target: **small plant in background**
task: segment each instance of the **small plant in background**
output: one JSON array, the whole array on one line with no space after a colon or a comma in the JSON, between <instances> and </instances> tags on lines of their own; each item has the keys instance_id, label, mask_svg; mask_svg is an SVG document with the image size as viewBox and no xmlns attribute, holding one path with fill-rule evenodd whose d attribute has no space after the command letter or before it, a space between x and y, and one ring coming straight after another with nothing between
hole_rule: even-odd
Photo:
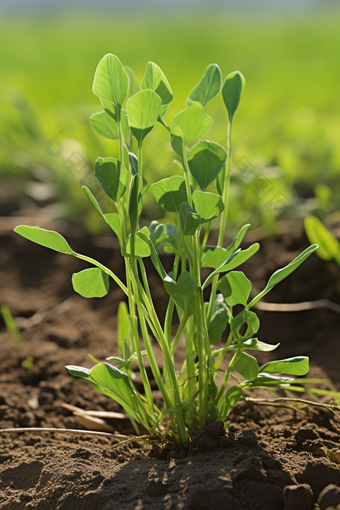
<instances>
[{"instance_id":1,"label":"small plant in background","mask_svg":"<svg viewBox=\"0 0 340 510\"><path fill-rule=\"evenodd\" d=\"M298 357L270 362L259 368L257 360L245 351L273 351L277 346L258 341L259 319L252 309L256 303L281 281L292 273L318 246L312 245L285 267L271 276L264 290L250 300L251 283L242 272L234 270L260 249L257 243L246 249L239 248L250 225L244 225L228 248L223 247L227 220L233 121L245 82L241 73L237 71L228 75L222 84L221 71L216 64L210 65L199 82L189 94L186 109L177 114L170 128L164 118L173 95L169 82L157 64L148 62L140 88L131 69L124 67L115 55L107 54L99 63L95 73L93 91L99 97L103 111L91 117L90 121L95 130L103 136L118 140L119 158L98 158L95 165L95 174L113 208L104 213L90 189L82 187L97 211L118 237L125 264L126 278L124 283L109 269L96 260L74 252L63 237L55 232L28 226L17 226L15 232L39 244L86 261L93 266L73 275L72 282L75 291L86 298L101 297L109 292L109 277L125 292L128 305L124 302L119 305L117 338L120 357L112 357L90 369L74 366L67 367L71 374L86 379L99 391L115 400L140 424L149 432L149 439L187 444L198 430L216 420L226 420L232 406L242 398L244 390L257 387L295 389L295 378L277 375L300 376L308 373L308 357ZM181 163L183 175L175 175L149 185L144 178L142 160L144 139L152 130L157 121L169 132L171 145ZM221 92L228 113L227 150L213 141L200 140L212 125L212 119L205 113L205 105ZM151 260L169 297L168 307L163 325L157 315L148 282L144 261L148 256ZM153 220L149 226L140 226L144 194L149 190L165 212L173 217L174 222L163 224ZM154 402L143 359L147 359L163 399L163 408L158 408ZM176 348L182 334L185 340L186 354L182 367L177 371L174 361ZM144 387L144 395L138 392L131 377L132 363L137 360ZM218 241L215 247L207 244L212 221L220 220ZM161 250L174 255L172 272L167 273L159 256ZM230 351L233 356L218 388L216 376L225 357ZM158 366L152 347L152 338L160 345L164 360L163 374ZM174 339L171 334L175 310L179 318L179 325ZM227 327L230 334L222 348L216 346ZM211 269L209 276L202 281L202 267ZM234 314L235 305L241 305L242 310ZM141 350L140 333L146 349ZM206 288L211 293L205 303ZM227 389L231 378L235 384Z\"/></svg>"},{"instance_id":2,"label":"small plant in background","mask_svg":"<svg viewBox=\"0 0 340 510\"><path fill-rule=\"evenodd\" d=\"M3 304L0 309L2 317L3 317L4 323L7 330L11 335L17 344L21 344L22 340L22 337L18 328L16 325L12 315L8 306L4 304Z\"/></svg>"},{"instance_id":3,"label":"small plant in background","mask_svg":"<svg viewBox=\"0 0 340 510\"><path fill-rule=\"evenodd\" d=\"M305 230L307 236L310 242L316 243L320 246L318 252L319 257L326 261L334 260L340 268L340 243L336 237L329 231L317 217L313 216L306 217L304 222Z\"/></svg>"}]
</instances>

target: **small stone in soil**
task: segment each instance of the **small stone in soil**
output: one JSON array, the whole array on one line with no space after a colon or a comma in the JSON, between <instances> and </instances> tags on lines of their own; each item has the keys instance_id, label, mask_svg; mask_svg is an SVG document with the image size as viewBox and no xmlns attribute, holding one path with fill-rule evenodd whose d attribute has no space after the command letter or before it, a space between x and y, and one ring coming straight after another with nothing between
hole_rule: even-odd
<instances>
[{"instance_id":1,"label":"small stone in soil","mask_svg":"<svg viewBox=\"0 0 340 510\"><path fill-rule=\"evenodd\" d=\"M317 502L320 508L320 510L325 510L329 507L335 507L340 504L340 487L337 486L333 484L329 484L331 485L326 486L319 495Z\"/></svg>"},{"instance_id":2,"label":"small stone in soil","mask_svg":"<svg viewBox=\"0 0 340 510\"><path fill-rule=\"evenodd\" d=\"M288 485L284 488L283 492L284 510L309 510L312 508L313 498L313 494L310 485L306 484L302 484L300 485Z\"/></svg>"},{"instance_id":3,"label":"small stone in soil","mask_svg":"<svg viewBox=\"0 0 340 510\"><path fill-rule=\"evenodd\" d=\"M237 439L243 444L250 447L255 446L257 445L258 441L257 437L254 431L250 429L247 429L242 431L238 434Z\"/></svg>"},{"instance_id":4,"label":"small stone in soil","mask_svg":"<svg viewBox=\"0 0 340 510\"><path fill-rule=\"evenodd\" d=\"M212 423L205 427L205 431L212 436L216 438L217 437L221 435L222 435L224 428L224 422L220 420L219 420Z\"/></svg>"},{"instance_id":5,"label":"small stone in soil","mask_svg":"<svg viewBox=\"0 0 340 510\"><path fill-rule=\"evenodd\" d=\"M246 479L251 479L261 481L266 481L266 475L261 462L258 457L253 456L245 460L244 460L237 465L236 469L231 472L232 483L236 483Z\"/></svg>"}]
</instances>

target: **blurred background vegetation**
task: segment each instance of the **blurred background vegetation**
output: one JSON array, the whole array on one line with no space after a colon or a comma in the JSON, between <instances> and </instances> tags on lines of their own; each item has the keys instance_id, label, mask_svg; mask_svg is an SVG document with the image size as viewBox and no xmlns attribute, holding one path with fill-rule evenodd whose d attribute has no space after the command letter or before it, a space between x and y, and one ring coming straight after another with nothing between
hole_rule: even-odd
<instances>
[{"instance_id":1,"label":"blurred background vegetation","mask_svg":"<svg viewBox=\"0 0 340 510\"><path fill-rule=\"evenodd\" d=\"M230 221L236 228L248 220L254 228L263 224L267 232L277 231L280 222L288 220L299 222L309 213L316 214L328 223L336 223L340 200L340 77L339 54L340 50L339 9L336 3L303 1L283 6L280 2L254 2L237 9L226 2L209 4L192 1L187 3L190 9L183 10L183 2L155 3L141 10L140 3L125 2L125 8L115 2L86 4L67 2L49 8L49 2L13 2L0 6L0 215L33 216L64 219L85 224L93 232L100 232L100 219L81 190L80 183L92 186L94 162L98 156L116 156L116 143L99 137L88 124L89 115L102 109L91 89L95 68L102 56L109 52L116 54L125 65L131 66L140 82L148 61L154 61L163 69L173 89L174 99L164 119L171 125L173 117L185 107L186 97L210 63L218 63L224 76L237 69L245 75L247 83L234 124L234 146ZM165 177L178 172L166 130L158 124L146 140L143 158L146 180ZM214 118L214 124L205 137L225 145L227 114L220 95L208 104L206 112ZM147 210L150 215L157 214L150 196ZM245 170L252 179L239 178Z\"/></svg>"}]
</instances>

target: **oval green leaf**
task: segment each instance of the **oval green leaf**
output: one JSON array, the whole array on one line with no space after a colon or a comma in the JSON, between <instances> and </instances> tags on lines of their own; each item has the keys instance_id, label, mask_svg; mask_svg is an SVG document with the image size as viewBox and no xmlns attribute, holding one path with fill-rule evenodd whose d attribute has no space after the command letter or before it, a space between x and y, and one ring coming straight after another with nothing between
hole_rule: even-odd
<instances>
[{"instance_id":1,"label":"oval green leaf","mask_svg":"<svg viewBox=\"0 0 340 510\"><path fill-rule=\"evenodd\" d=\"M191 91L188 97L186 103L188 107L191 103L196 101L202 104L203 107L220 92L222 79L221 70L217 64L210 64L207 68L204 74L200 80L197 84Z\"/></svg>"},{"instance_id":2,"label":"oval green leaf","mask_svg":"<svg viewBox=\"0 0 340 510\"><path fill-rule=\"evenodd\" d=\"M123 66L118 57L112 54L106 54L99 63L95 72L93 87L93 91L99 98L113 102L117 106L121 107L127 97L129 84L129 78Z\"/></svg>"},{"instance_id":3,"label":"oval green leaf","mask_svg":"<svg viewBox=\"0 0 340 510\"><path fill-rule=\"evenodd\" d=\"M183 235L194 235L201 223L200 216L192 210L191 206L187 203L182 203L179 209L180 223L181 231Z\"/></svg>"},{"instance_id":4,"label":"oval green leaf","mask_svg":"<svg viewBox=\"0 0 340 510\"><path fill-rule=\"evenodd\" d=\"M242 351L234 366L234 369L247 380L253 380L257 378L259 371L258 363L256 359L252 356Z\"/></svg>"},{"instance_id":5,"label":"oval green leaf","mask_svg":"<svg viewBox=\"0 0 340 510\"><path fill-rule=\"evenodd\" d=\"M133 135L135 137L139 144L141 144L146 135L151 131L157 121L162 103L161 99L154 91L147 89L139 92L130 98L127 103L127 108L129 124Z\"/></svg>"},{"instance_id":6,"label":"oval green leaf","mask_svg":"<svg viewBox=\"0 0 340 510\"><path fill-rule=\"evenodd\" d=\"M89 121L94 130L101 136L108 139L114 140L118 139L118 130L116 121L112 118L105 111L93 114L89 119Z\"/></svg>"},{"instance_id":7,"label":"oval green leaf","mask_svg":"<svg viewBox=\"0 0 340 510\"><path fill-rule=\"evenodd\" d=\"M107 196L108 196L116 205L124 193L128 183L129 177L128 172L120 161L114 158L98 158L95 164L95 174Z\"/></svg>"},{"instance_id":8,"label":"oval green leaf","mask_svg":"<svg viewBox=\"0 0 340 510\"><path fill-rule=\"evenodd\" d=\"M204 141L199 141L188 153L188 164L190 172L196 180L202 190L205 191L209 184L215 180L225 163L227 156L226 152L222 146L214 142Z\"/></svg>"},{"instance_id":9,"label":"oval green leaf","mask_svg":"<svg viewBox=\"0 0 340 510\"><path fill-rule=\"evenodd\" d=\"M212 123L212 118L207 115L204 110L202 105L198 102L194 102L187 108L181 112L174 118L173 122L179 127L183 134L184 146L200 138L207 132L210 127Z\"/></svg>"},{"instance_id":10,"label":"oval green leaf","mask_svg":"<svg viewBox=\"0 0 340 510\"><path fill-rule=\"evenodd\" d=\"M108 293L109 289L109 282L108 275L99 268L90 268L73 274L72 279L72 283L74 291L86 298L103 297Z\"/></svg>"},{"instance_id":11,"label":"oval green leaf","mask_svg":"<svg viewBox=\"0 0 340 510\"><path fill-rule=\"evenodd\" d=\"M186 190L185 179L179 176L174 176L164 179L151 185L150 188L151 193L153 194L158 204L167 212L175 212L179 213L180 205L183 203L188 201Z\"/></svg>"},{"instance_id":12,"label":"oval green leaf","mask_svg":"<svg viewBox=\"0 0 340 510\"><path fill-rule=\"evenodd\" d=\"M217 294L215 298L211 320L208 327L209 341L211 345L220 341L221 337L227 326L229 319L229 313L223 297L221 294Z\"/></svg>"},{"instance_id":13,"label":"oval green leaf","mask_svg":"<svg viewBox=\"0 0 340 510\"><path fill-rule=\"evenodd\" d=\"M307 374L309 370L309 357L300 356L298 357L290 358L282 360L270 362L261 367L260 372L276 373L276 372L289 375L302 376Z\"/></svg>"},{"instance_id":14,"label":"oval green leaf","mask_svg":"<svg viewBox=\"0 0 340 510\"><path fill-rule=\"evenodd\" d=\"M149 62L146 67L145 73L141 85L141 89L150 89L154 91L160 97L162 101L162 105L168 105L172 101L173 97L173 93L170 85L166 77L160 67L156 64L152 62Z\"/></svg>"},{"instance_id":15,"label":"oval green leaf","mask_svg":"<svg viewBox=\"0 0 340 510\"><path fill-rule=\"evenodd\" d=\"M205 192L197 190L192 195L193 204L195 211L198 213L201 219L201 223L209 222L218 217L222 212L224 208L223 201L221 197L213 193Z\"/></svg>"},{"instance_id":16,"label":"oval green leaf","mask_svg":"<svg viewBox=\"0 0 340 510\"><path fill-rule=\"evenodd\" d=\"M20 225L15 228L14 231L23 237L38 244L64 254L76 255L67 242L59 233L52 231L30 226Z\"/></svg>"},{"instance_id":17,"label":"oval green leaf","mask_svg":"<svg viewBox=\"0 0 340 510\"><path fill-rule=\"evenodd\" d=\"M229 74L226 78L223 85L222 90L222 94L224 103L228 111L230 121L232 121L234 114L237 109L239 104L242 91L245 85L245 79L243 75L238 70Z\"/></svg>"},{"instance_id":18,"label":"oval green leaf","mask_svg":"<svg viewBox=\"0 0 340 510\"><path fill-rule=\"evenodd\" d=\"M222 278L219 282L217 288L222 294L226 301L229 306L234 306L240 304L246 306L249 296L251 289L251 283L242 272L238 271L231 271Z\"/></svg>"}]
</instances>

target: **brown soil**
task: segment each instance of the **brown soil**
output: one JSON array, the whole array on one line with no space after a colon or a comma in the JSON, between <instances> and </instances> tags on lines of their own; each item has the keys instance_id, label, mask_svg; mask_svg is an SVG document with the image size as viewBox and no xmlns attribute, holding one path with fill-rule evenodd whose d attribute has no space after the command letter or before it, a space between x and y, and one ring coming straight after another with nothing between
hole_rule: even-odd
<instances>
[{"instance_id":1,"label":"brown soil","mask_svg":"<svg viewBox=\"0 0 340 510\"><path fill-rule=\"evenodd\" d=\"M122 412L117 404L94 390L86 381L70 377L64 367L68 364L92 366L88 352L100 360L116 353L115 335L117 306L123 295L119 289L112 287L108 296L99 300L86 300L74 294L70 282L72 274L86 267L81 261L49 251L26 241L11 233L0 235L0 303L8 304L14 316L21 319L23 341L17 346L0 321L0 428L51 427L85 430L77 434L53 432L0 433L0 509L5 510L34 509L38 510L181 509L299 510L335 508L340 502L339 490L323 489L330 484L340 485L340 470L338 464L329 462L323 446L335 452L340 448L340 424L337 417L311 409L304 415L297 412L240 402L229 416L227 432L218 423L204 431L188 450L152 449L137 442L120 444L115 438L86 435L86 428L95 429L62 405L66 403L87 410ZM331 310L320 309L296 313L258 312L261 321L260 338L270 343L282 343L276 352L270 354L273 360L305 353L311 357L311 377L329 378L340 391L340 373L338 369L340 316ZM340 290L339 270L332 264L325 264L314 254L297 272L273 291L269 298L270 302L295 302L324 298L339 302ZM269 274L289 261L308 244L301 234L261 243L263 248L243 269L258 288L263 286ZM78 251L96 257L119 274L123 271L121 259L113 241L105 238L89 239L68 231L68 241ZM134 434L128 419L105 419L106 428L121 434ZM151 286L162 316L166 303L166 295L156 275L151 275ZM136 371L136 385L140 377ZM178 362L182 352L178 349ZM262 355L260 362L268 360Z\"/></svg>"}]
</instances>

